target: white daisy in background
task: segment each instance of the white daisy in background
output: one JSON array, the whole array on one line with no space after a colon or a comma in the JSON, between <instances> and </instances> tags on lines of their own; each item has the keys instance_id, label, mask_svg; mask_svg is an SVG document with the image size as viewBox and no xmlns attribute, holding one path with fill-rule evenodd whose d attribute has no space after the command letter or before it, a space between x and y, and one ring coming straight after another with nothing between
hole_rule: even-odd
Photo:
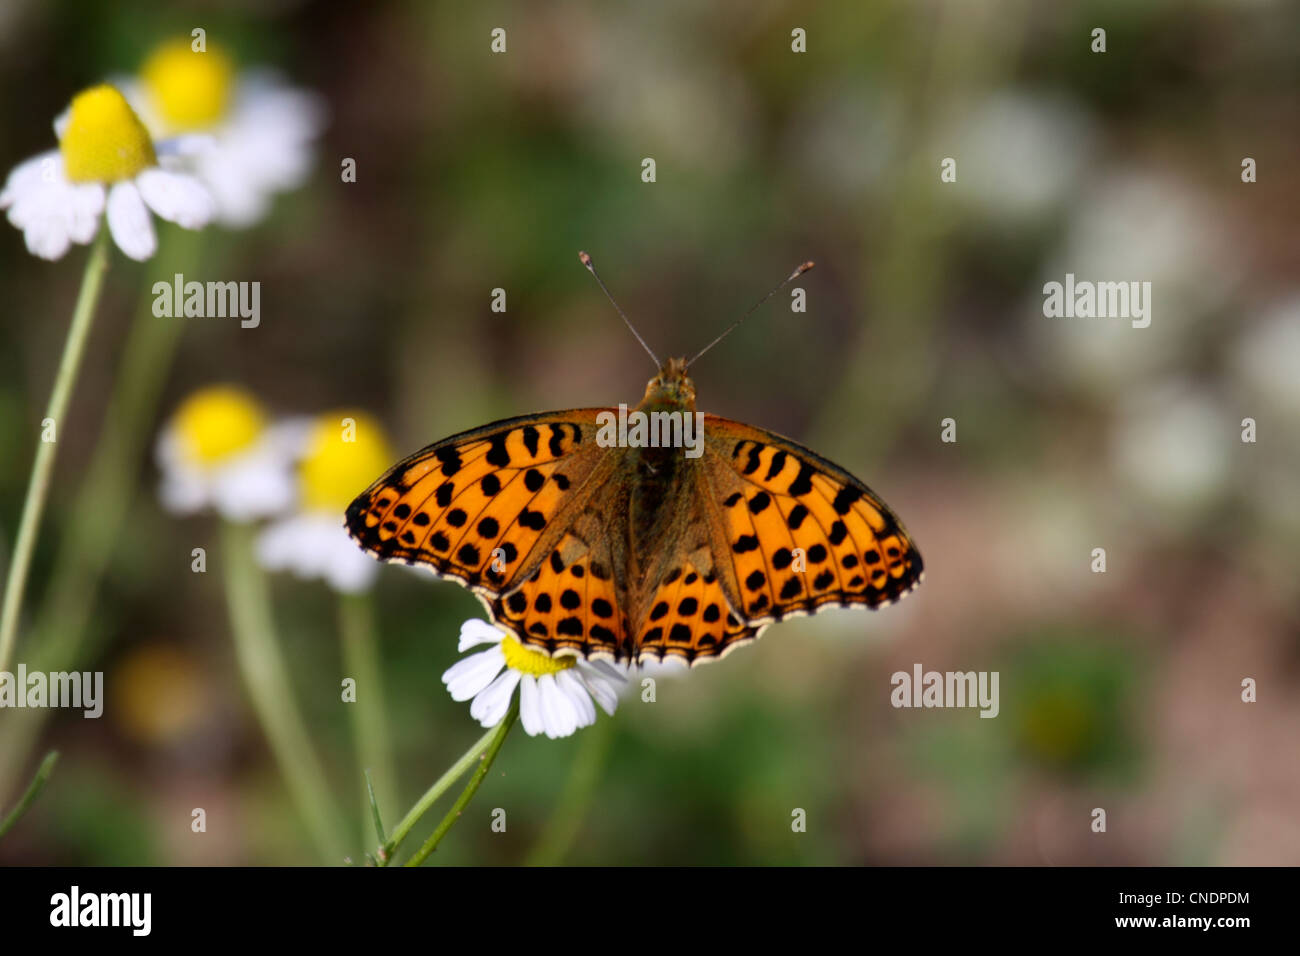
<instances>
[{"instance_id":1,"label":"white daisy in background","mask_svg":"<svg viewBox=\"0 0 1300 956\"><path fill-rule=\"evenodd\" d=\"M299 451L301 458L297 471L297 500L294 512L273 522L260 534L257 545L258 560L269 570L290 570L304 578L323 578L338 591L353 593L370 588L381 566L349 538L342 519L348 504L392 463L394 456L381 426L370 416L356 411L342 411L317 417L307 428Z\"/></svg>"},{"instance_id":2,"label":"white daisy in background","mask_svg":"<svg viewBox=\"0 0 1300 956\"><path fill-rule=\"evenodd\" d=\"M156 237L150 212L190 230L203 227L214 217L213 197L197 178L180 168L184 155L202 147L202 142L192 137L154 141L123 95L111 86L102 85L80 92L54 124L60 148L30 158L13 169L0 193L0 209L7 209L9 221L23 231L28 251L49 261L63 257L71 243L88 244L97 232L101 216L106 216L110 234L123 253L134 260L148 260L156 250Z\"/></svg>"},{"instance_id":3,"label":"white daisy in background","mask_svg":"<svg viewBox=\"0 0 1300 956\"><path fill-rule=\"evenodd\" d=\"M1225 451L1237 436L1236 420L1213 388L1180 377L1147 384L1124 395L1124 416L1115 424L1112 455L1116 473L1148 501L1142 516L1196 513L1210 506L1227 488L1234 462Z\"/></svg>"},{"instance_id":4,"label":"white daisy in background","mask_svg":"<svg viewBox=\"0 0 1300 956\"><path fill-rule=\"evenodd\" d=\"M524 646L514 637L480 619L470 619L461 626L459 651L487 643L491 647L458 661L441 676L454 701L472 700L470 713L484 728L498 725L507 712L517 686L520 693L520 718L526 732L533 737L543 732L552 739L571 735L576 730L596 723L596 702L612 717L617 707L619 692L627 679L619 669L604 661L584 661L572 656L552 657Z\"/></svg>"},{"instance_id":5,"label":"white daisy in background","mask_svg":"<svg viewBox=\"0 0 1300 956\"><path fill-rule=\"evenodd\" d=\"M309 173L313 158L313 143L324 126L325 110L318 96L290 86L269 70L237 72L231 57L209 42L203 52L195 51L188 36L161 44L146 60L137 78L122 78L120 85L153 135L205 134L212 139L208 147L192 155L193 171L215 196L217 221L231 227L246 227L265 217L273 194L299 187Z\"/></svg>"},{"instance_id":6,"label":"white daisy in background","mask_svg":"<svg viewBox=\"0 0 1300 956\"><path fill-rule=\"evenodd\" d=\"M231 386L212 386L192 394L181 404L160 435L155 455L162 471L160 497L165 508L177 514L190 514L210 507L232 521L245 522L285 511L294 501L292 462L302 442L302 422L288 422L270 427L263 406L245 390Z\"/></svg>"}]
</instances>

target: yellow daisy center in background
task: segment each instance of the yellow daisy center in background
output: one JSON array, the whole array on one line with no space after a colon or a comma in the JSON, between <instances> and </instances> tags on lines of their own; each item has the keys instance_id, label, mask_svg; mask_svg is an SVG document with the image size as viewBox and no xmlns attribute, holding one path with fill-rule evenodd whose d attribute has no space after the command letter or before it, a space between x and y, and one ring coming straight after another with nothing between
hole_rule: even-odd
<instances>
[{"instance_id":1,"label":"yellow daisy center in background","mask_svg":"<svg viewBox=\"0 0 1300 956\"><path fill-rule=\"evenodd\" d=\"M209 45L205 52L194 52L189 39L177 39L161 45L150 55L141 69L141 77L155 107L170 130L181 132L207 129L219 123L227 113L233 85L234 67L229 57L221 50Z\"/></svg>"},{"instance_id":2,"label":"yellow daisy center in background","mask_svg":"<svg viewBox=\"0 0 1300 956\"><path fill-rule=\"evenodd\" d=\"M229 386L216 386L195 392L179 408L175 417L175 428L189 459L207 465L214 464L245 450L254 444L263 432L267 418L259 403L247 391Z\"/></svg>"},{"instance_id":3,"label":"yellow daisy center in background","mask_svg":"<svg viewBox=\"0 0 1300 956\"><path fill-rule=\"evenodd\" d=\"M343 512L354 498L386 470L394 457L382 428L371 416L352 410L320 416L314 425L307 443L305 456L300 466L300 484L303 504L306 509Z\"/></svg>"},{"instance_id":4,"label":"yellow daisy center in background","mask_svg":"<svg viewBox=\"0 0 1300 956\"><path fill-rule=\"evenodd\" d=\"M555 674L571 668L577 664L574 656L550 657L540 652L526 647L512 636L506 635L500 645L508 667L519 672L539 677L548 674Z\"/></svg>"},{"instance_id":5,"label":"yellow daisy center in background","mask_svg":"<svg viewBox=\"0 0 1300 956\"><path fill-rule=\"evenodd\" d=\"M113 182L132 178L157 163L152 140L144 126L119 91L110 86L101 85L79 93L71 102L67 125L59 142L67 177L71 182Z\"/></svg>"}]
</instances>

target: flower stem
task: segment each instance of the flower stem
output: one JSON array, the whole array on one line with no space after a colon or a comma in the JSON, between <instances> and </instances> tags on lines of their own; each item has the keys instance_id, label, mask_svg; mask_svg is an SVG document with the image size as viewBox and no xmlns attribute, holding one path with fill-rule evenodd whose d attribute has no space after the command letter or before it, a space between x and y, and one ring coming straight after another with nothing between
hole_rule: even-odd
<instances>
[{"instance_id":1,"label":"flower stem","mask_svg":"<svg viewBox=\"0 0 1300 956\"><path fill-rule=\"evenodd\" d=\"M193 272L202 251L211 248L210 234L174 228L160 244L156 268L144 271L133 321L118 366L93 455L81 479L75 502L63 526L50 579L32 619L28 670L55 671L74 669L78 660L95 653L95 640L111 629L101 616L94 615L97 594L104 571L121 543L121 532L132 498L142 493L137 474L164 385L183 331L183 320L153 316L152 278L157 275ZM50 709L26 709L8 715L0 744L0 794L27 761Z\"/></svg>"},{"instance_id":2,"label":"flower stem","mask_svg":"<svg viewBox=\"0 0 1300 956\"><path fill-rule=\"evenodd\" d=\"M380 866L387 866L391 861L394 853L420 819L445 791L466 773L498 734L500 725L490 729L432 785L398 824L389 838L377 851L376 856Z\"/></svg>"},{"instance_id":3,"label":"flower stem","mask_svg":"<svg viewBox=\"0 0 1300 956\"><path fill-rule=\"evenodd\" d=\"M516 721L519 713L519 698L516 696L509 711L498 727L478 767L459 797L437 828L405 865L409 867L419 866L432 853L469 804L487 774L509 731Z\"/></svg>"},{"instance_id":4,"label":"flower stem","mask_svg":"<svg viewBox=\"0 0 1300 956\"><path fill-rule=\"evenodd\" d=\"M0 821L0 839L8 833L36 799L50 776L59 757L58 751L52 751L46 755L38 768L31 783L11 812Z\"/></svg>"},{"instance_id":5,"label":"flower stem","mask_svg":"<svg viewBox=\"0 0 1300 956\"><path fill-rule=\"evenodd\" d=\"M387 804L396 787L396 775L392 763L390 743L384 719L383 702L385 698L375 632L373 603L365 594L339 594L338 607L343 661L346 675L355 680L356 700L350 706L358 761L367 781L367 794L373 798L375 812ZM373 814L362 814L362 846L369 844ZM370 786L367 774L379 774L379 787Z\"/></svg>"},{"instance_id":6,"label":"flower stem","mask_svg":"<svg viewBox=\"0 0 1300 956\"><path fill-rule=\"evenodd\" d=\"M265 575L254 561L250 527L223 521L221 562L236 656L246 688L290 792L321 855L330 862L342 860L339 823L341 817L329 794L330 790L299 713L276 636Z\"/></svg>"},{"instance_id":7,"label":"flower stem","mask_svg":"<svg viewBox=\"0 0 1300 956\"><path fill-rule=\"evenodd\" d=\"M57 451L57 431L54 440L42 441L38 444L8 575L0 621L0 672L8 670L12 659L23 595L33 555L36 538L47 497ZM47 409L46 416L56 430L62 428L87 342L108 262L108 228L102 225L88 255L80 289Z\"/></svg>"}]
</instances>

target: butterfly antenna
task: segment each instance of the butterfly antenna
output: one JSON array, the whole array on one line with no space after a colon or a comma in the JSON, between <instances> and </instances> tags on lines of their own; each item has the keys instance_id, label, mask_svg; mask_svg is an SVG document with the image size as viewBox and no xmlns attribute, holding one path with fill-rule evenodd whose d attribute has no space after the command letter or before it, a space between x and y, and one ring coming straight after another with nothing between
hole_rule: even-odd
<instances>
[{"instance_id":1,"label":"butterfly antenna","mask_svg":"<svg viewBox=\"0 0 1300 956\"><path fill-rule=\"evenodd\" d=\"M734 330L753 313L790 282L799 276L813 268L815 263L811 261L806 261L799 266L766 295L756 303L749 310L686 363L688 367L721 341Z\"/></svg>"},{"instance_id":2,"label":"butterfly antenna","mask_svg":"<svg viewBox=\"0 0 1300 956\"><path fill-rule=\"evenodd\" d=\"M598 284L613 306L637 340L643 347L655 363L656 370L662 368L662 364L655 354L647 344L614 299L596 271L591 257L584 251L579 251L579 257L581 262L593 276Z\"/></svg>"}]
</instances>

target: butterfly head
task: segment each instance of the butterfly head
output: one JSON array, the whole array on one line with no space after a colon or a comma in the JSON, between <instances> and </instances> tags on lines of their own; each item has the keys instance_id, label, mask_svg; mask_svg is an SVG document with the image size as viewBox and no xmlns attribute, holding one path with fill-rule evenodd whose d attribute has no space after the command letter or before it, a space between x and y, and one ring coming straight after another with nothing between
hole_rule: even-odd
<instances>
[{"instance_id":1,"label":"butterfly head","mask_svg":"<svg viewBox=\"0 0 1300 956\"><path fill-rule=\"evenodd\" d=\"M665 407L693 410L695 403L695 385L686 373L688 363L685 358L669 358L660 371L647 385L642 407Z\"/></svg>"}]
</instances>

